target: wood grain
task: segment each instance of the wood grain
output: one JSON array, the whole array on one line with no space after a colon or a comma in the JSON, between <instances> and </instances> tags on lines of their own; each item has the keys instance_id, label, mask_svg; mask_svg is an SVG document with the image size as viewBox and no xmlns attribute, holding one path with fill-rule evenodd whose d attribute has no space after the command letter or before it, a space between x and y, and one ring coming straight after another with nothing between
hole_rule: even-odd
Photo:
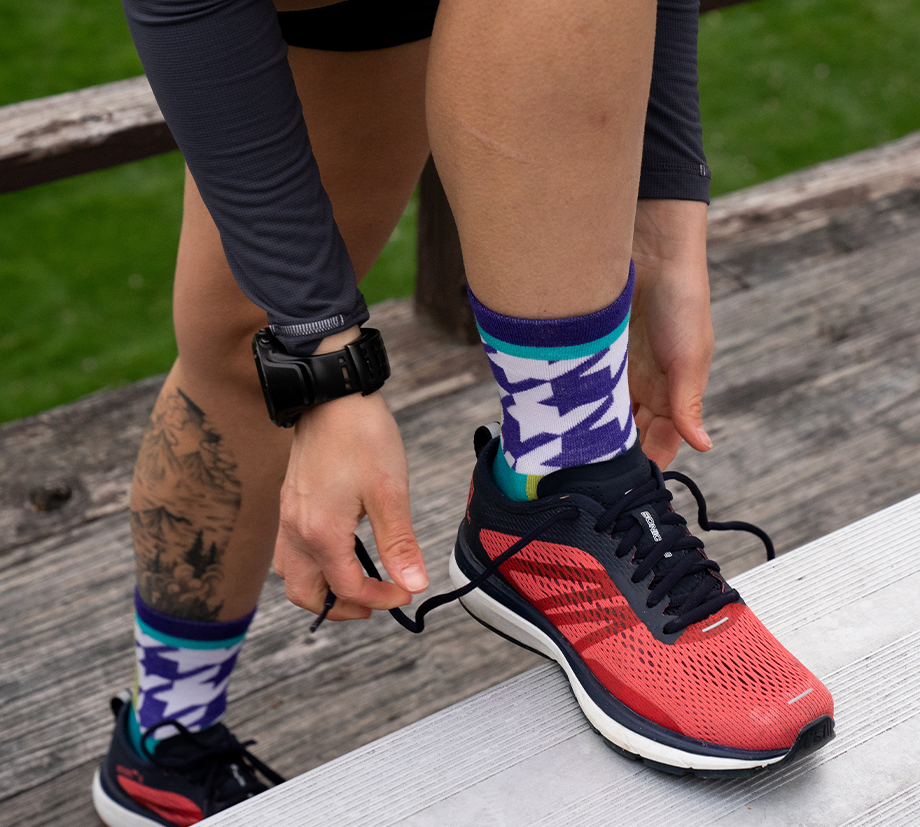
<instances>
[{"instance_id":1,"label":"wood grain","mask_svg":"<svg viewBox=\"0 0 920 827\"><path fill-rule=\"evenodd\" d=\"M0 192L7 192L156 155L176 149L176 144L163 118L146 78L142 76L48 97L0 107Z\"/></svg>"}]
</instances>

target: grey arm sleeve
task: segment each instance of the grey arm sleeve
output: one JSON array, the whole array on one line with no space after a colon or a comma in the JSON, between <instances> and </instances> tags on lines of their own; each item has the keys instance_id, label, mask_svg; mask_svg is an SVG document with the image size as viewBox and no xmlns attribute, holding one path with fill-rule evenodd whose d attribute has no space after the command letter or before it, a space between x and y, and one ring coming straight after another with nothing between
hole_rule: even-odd
<instances>
[{"instance_id":1,"label":"grey arm sleeve","mask_svg":"<svg viewBox=\"0 0 920 827\"><path fill-rule=\"evenodd\" d=\"M272 0L122 0L129 26L154 94L218 229L230 267L243 293L267 312L274 330L289 352L309 354L324 335L342 330L369 318L348 253L333 218L331 204L322 186L287 58Z\"/></svg>"},{"instance_id":2,"label":"grey arm sleeve","mask_svg":"<svg viewBox=\"0 0 920 827\"><path fill-rule=\"evenodd\" d=\"M639 198L691 200L709 202L710 172L703 149L698 90L697 55L699 13L699 0L659 0L651 87L646 122L639 192Z\"/></svg>"}]
</instances>

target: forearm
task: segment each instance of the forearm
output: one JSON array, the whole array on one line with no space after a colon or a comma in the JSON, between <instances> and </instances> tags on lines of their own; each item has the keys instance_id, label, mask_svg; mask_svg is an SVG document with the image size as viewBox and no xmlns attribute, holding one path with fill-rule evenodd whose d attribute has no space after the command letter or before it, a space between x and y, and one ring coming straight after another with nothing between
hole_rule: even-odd
<instances>
[{"instance_id":1,"label":"forearm","mask_svg":"<svg viewBox=\"0 0 920 827\"><path fill-rule=\"evenodd\" d=\"M346 329L368 318L347 251L333 219L331 204L322 186L272 3L262 0L122 0L130 29L157 100L220 233L228 262L244 294L266 310L285 347L306 354L325 334Z\"/></svg>"},{"instance_id":2,"label":"forearm","mask_svg":"<svg viewBox=\"0 0 920 827\"><path fill-rule=\"evenodd\" d=\"M692 200L670 199L641 199L637 206L633 250L633 255L638 276L640 271L656 268L665 262L689 268L702 269L704 278L706 269L706 239L708 207L706 203Z\"/></svg>"},{"instance_id":3,"label":"forearm","mask_svg":"<svg viewBox=\"0 0 920 827\"><path fill-rule=\"evenodd\" d=\"M699 0L659 0L651 87L646 120L639 199L676 199L709 202L710 173L703 150L698 91L697 58Z\"/></svg>"}]
</instances>

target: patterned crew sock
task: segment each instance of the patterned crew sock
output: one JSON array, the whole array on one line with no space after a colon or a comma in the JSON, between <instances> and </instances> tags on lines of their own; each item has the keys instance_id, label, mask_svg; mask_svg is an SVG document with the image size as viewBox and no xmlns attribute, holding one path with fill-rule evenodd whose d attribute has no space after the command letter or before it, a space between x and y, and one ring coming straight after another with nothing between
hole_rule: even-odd
<instances>
[{"instance_id":1,"label":"patterned crew sock","mask_svg":"<svg viewBox=\"0 0 920 827\"><path fill-rule=\"evenodd\" d=\"M530 320L503 316L485 307L469 292L480 334L500 389L502 407L501 446L493 465L494 479L507 496L520 501L536 498L537 483L543 476L558 469L608 460L630 448L638 437L631 411L627 377L628 326L635 271L631 262L627 286L615 302L606 308L586 316L551 320Z\"/></svg>"},{"instance_id":2,"label":"patterned crew sock","mask_svg":"<svg viewBox=\"0 0 920 827\"><path fill-rule=\"evenodd\" d=\"M128 718L131 740L139 755L145 755L140 747L141 734L162 721L175 719L196 733L218 722L225 712L229 679L255 611L238 620L223 623L191 621L164 615L145 605L135 590L135 632L137 663L133 704L135 715ZM155 743L178 733L174 726L162 726L146 739L147 750L154 751Z\"/></svg>"}]
</instances>

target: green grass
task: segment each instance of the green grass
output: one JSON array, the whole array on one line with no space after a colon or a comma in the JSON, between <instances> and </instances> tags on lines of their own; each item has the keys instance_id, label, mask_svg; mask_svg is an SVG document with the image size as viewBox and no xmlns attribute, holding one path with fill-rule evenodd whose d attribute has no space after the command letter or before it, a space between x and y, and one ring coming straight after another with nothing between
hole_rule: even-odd
<instances>
[{"instance_id":1,"label":"green grass","mask_svg":"<svg viewBox=\"0 0 920 827\"><path fill-rule=\"evenodd\" d=\"M167 370L175 355L169 306L183 182L181 159L173 154L0 197L0 421L26 416L105 386L115 386ZM704 16L701 26L700 65L704 135L716 195L920 130L920 80L915 59L920 50L920 5L914 0L762 0ZM17 0L0 1L0 105L137 75L141 70L117 2L110 0L58 0L42 5L42 14ZM414 201L364 286L369 302L412 294L415 276L414 244L417 208Z\"/></svg>"},{"instance_id":2,"label":"green grass","mask_svg":"<svg viewBox=\"0 0 920 827\"><path fill-rule=\"evenodd\" d=\"M817 162L876 145L920 128L920 74L916 58L920 49L920 4L912 0L762 0L702 16L700 46L700 93L706 151L713 174L713 195L729 192Z\"/></svg>"},{"instance_id":3,"label":"green grass","mask_svg":"<svg viewBox=\"0 0 920 827\"><path fill-rule=\"evenodd\" d=\"M175 357L170 300L181 213L183 166L178 152L104 171L44 185L24 192L0 195L0 393L0 422L29 415L72 400L103 387L116 387L169 369ZM417 199L412 200L390 241L362 286L369 303L411 294L414 288Z\"/></svg>"},{"instance_id":4,"label":"green grass","mask_svg":"<svg viewBox=\"0 0 920 827\"><path fill-rule=\"evenodd\" d=\"M176 356L171 327L170 292L179 224L182 189L182 161L175 153L95 174L57 182L22 193L0 195L0 290L0 358L3 394L0 398L0 420L23 416L68 401L105 385L118 385L166 370Z\"/></svg>"}]
</instances>

